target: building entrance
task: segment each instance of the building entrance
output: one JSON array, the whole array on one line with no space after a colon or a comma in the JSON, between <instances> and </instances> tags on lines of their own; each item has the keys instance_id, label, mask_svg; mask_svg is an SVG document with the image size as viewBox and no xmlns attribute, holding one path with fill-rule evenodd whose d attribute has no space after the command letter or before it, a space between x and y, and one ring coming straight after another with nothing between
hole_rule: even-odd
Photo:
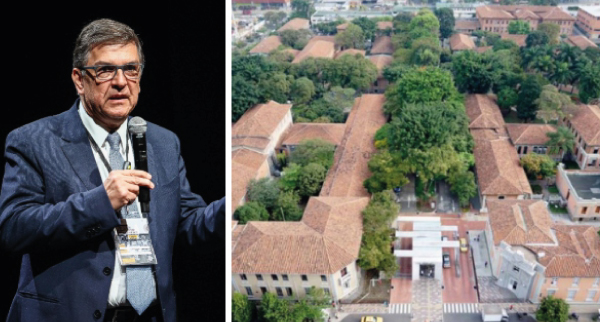
<instances>
[{"instance_id":1,"label":"building entrance","mask_svg":"<svg viewBox=\"0 0 600 322\"><path fill-rule=\"evenodd\" d=\"M435 276L435 265L433 264L420 264L420 278L434 278Z\"/></svg>"}]
</instances>

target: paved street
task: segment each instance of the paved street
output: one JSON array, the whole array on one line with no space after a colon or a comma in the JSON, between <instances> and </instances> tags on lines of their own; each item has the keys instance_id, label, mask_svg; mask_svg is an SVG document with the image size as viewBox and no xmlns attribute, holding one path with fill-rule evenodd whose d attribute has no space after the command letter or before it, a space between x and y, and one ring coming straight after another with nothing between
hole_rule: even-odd
<instances>
[{"instance_id":1,"label":"paved street","mask_svg":"<svg viewBox=\"0 0 600 322\"><path fill-rule=\"evenodd\" d=\"M379 314L375 316L379 316L382 317L385 322L411 322L411 318L410 315L406 314ZM340 320L340 321L347 322L360 322L360 318L364 315L355 314L352 314L347 316Z\"/></svg>"},{"instance_id":2,"label":"paved street","mask_svg":"<svg viewBox=\"0 0 600 322\"><path fill-rule=\"evenodd\" d=\"M436 211L439 213L455 213L460 210L460 209L457 197L453 195L450 191L450 186L446 182L442 181L441 182L437 182L436 187L436 192L437 200Z\"/></svg>"},{"instance_id":3,"label":"paved street","mask_svg":"<svg viewBox=\"0 0 600 322\"><path fill-rule=\"evenodd\" d=\"M411 213L417 212L415 191L414 178L413 176L408 176L409 183L402 187L402 192L399 193L399 197L397 200L401 206L400 212L413 212Z\"/></svg>"},{"instance_id":4,"label":"paved street","mask_svg":"<svg viewBox=\"0 0 600 322\"><path fill-rule=\"evenodd\" d=\"M482 317L480 313L478 314L444 314L444 322L482 322ZM534 322L536 321L534 317L530 316L523 317L519 319L516 314L509 314L509 322Z\"/></svg>"}]
</instances>

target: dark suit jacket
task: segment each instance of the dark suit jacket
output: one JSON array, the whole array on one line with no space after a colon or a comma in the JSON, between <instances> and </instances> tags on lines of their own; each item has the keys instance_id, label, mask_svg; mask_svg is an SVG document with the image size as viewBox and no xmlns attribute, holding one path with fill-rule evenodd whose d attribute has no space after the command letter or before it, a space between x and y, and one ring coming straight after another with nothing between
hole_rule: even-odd
<instances>
[{"instance_id":1,"label":"dark suit jacket","mask_svg":"<svg viewBox=\"0 0 600 322\"><path fill-rule=\"evenodd\" d=\"M18 288L7 321L103 321L115 260L115 246L110 233L119 224L119 220L108 199L83 125L77 110L79 99L70 110L26 125L11 132L7 137L5 154L6 166L0 199L0 246L9 251L23 254ZM186 169L180 153L180 143L175 134L155 124L148 123L147 138L148 167L156 187L151 192L149 222L152 239L158 262L156 269L157 290L165 321L176 322L176 311L172 272L172 254L176 236L191 244L224 237L225 231L224 198L207 206L201 197L191 192L186 176Z\"/></svg>"}]
</instances>

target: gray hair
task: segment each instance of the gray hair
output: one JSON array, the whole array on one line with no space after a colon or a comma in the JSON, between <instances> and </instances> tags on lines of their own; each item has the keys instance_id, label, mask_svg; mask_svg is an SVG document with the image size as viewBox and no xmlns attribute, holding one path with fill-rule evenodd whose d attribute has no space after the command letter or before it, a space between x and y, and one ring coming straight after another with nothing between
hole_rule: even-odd
<instances>
[{"instance_id":1,"label":"gray hair","mask_svg":"<svg viewBox=\"0 0 600 322\"><path fill-rule=\"evenodd\" d=\"M92 49L100 45L124 44L133 43L137 46L138 54L140 59L140 63L144 64L144 58L142 50L142 43L131 27L122 23L109 19L100 19L91 22L83 28L76 41L73 53L73 68L78 68L83 67L87 62Z\"/></svg>"}]
</instances>

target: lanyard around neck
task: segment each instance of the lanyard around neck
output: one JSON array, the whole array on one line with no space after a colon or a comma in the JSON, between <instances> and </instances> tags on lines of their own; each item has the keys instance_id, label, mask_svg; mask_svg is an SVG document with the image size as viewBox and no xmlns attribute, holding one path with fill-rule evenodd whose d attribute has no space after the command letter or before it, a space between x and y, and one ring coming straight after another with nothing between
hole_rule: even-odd
<instances>
[{"instance_id":1,"label":"lanyard around neck","mask_svg":"<svg viewBox=\"0 0 600 322\"><path fill-rule=\"evenodd\" d=\"M99 147L87 129L86 128L86 132L89 140L93 148L97 153L100 157L103 163L107 169L109 173L113 170L112 169L108 161L107 161ZM123 170L127 169L127 170L131 169L131 166L129 161L128 160L128 155L129 147L128 140L129 142L128 135L126 135L127 139L126 140L126 160L123 165Z\"/></svg>"}]
</instances>

